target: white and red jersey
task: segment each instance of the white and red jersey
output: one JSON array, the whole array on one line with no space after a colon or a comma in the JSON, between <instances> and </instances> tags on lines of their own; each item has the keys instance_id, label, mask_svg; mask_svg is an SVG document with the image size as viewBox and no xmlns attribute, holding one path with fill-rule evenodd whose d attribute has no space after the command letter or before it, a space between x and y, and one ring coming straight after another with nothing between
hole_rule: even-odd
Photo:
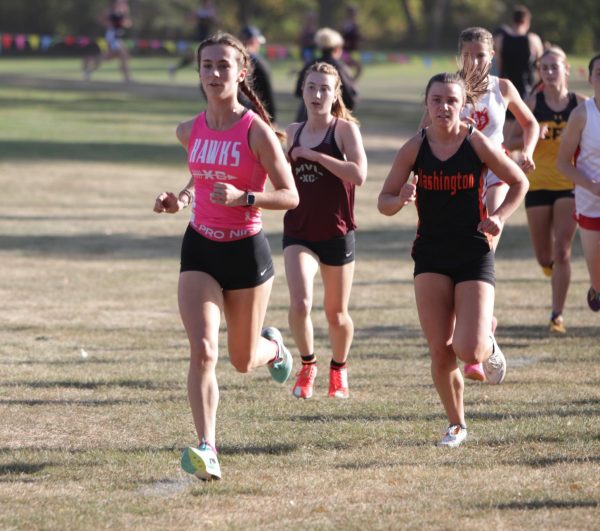
<instances>
[{"instance_id":1,"label":"white and red jersey","mask_svg":"<svg viewBox=\"0 0 600 531\"><path fill-rule=\"evenodd\" d=\"M488 78L488 89L485 95L474 105L466 104L461 113L461 118L471 118L474 122L475 127L498 146L502 146L504 140L503 133L507 106L500 90L499 77L490 75ZM492 186L503 183L504 182L488 169L485 179L486 190Z\"/></svg>"},{"instance_id":2,"label":"white and red jersey","mask_svg":"<svg viewBox=\"0 0 600 531\"><path fill-rule=\"evenodd\" d=\"M216 241L233 241L251 236L259 232L262 227L260 208L241 206L227 206L211 203L210 195L216 182L228 183L243 191L264 192L267 174L251 150L248 139L250 127L256 115L250 109L229 130L219 131L210 129L206 122L205 112L198 115L193 124L188 144L188 168L194 180L195 194L190 223L193 228L204 237Z\"/></svg>"},{"instance_id":3,"label":"white and red jersey","mask_svg":"<svg viewBox=\"0 0 600 531\"><path fill-rule=\"evenodd\" d=\"M499 81L499 77L490 75L488 78L488 89L486 93L475 105L466 104L461 113L461 118L471 118L474 122L474 127L499 146L503 144L503 130L507 106L500 90Z\"/></svg>"},{"instance_id":4,"label":"white and red jersey","mask_svg":"<svg viewBox=\"0 0 600 531\"><path fill-rule=\"evenodd\" d=\"M580 151L576 159L576 167L590 180L600 180L600 113L593 97L585 100L586 120L585 125L581 133L581 137L579 147ZM575 186L575 195L576 211L578 215L595 218L600 218L600 196L596 195L587 189L581 186Z\"/></svg>"}]
</instances>

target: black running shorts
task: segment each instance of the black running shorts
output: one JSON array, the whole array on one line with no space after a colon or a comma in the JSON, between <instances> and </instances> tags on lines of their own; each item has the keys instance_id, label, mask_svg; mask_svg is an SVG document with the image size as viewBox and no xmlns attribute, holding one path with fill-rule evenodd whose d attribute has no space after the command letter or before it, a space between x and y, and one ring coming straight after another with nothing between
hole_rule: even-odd
<instances>
[{"instance_id":1,"label":"black running shorts","mask_svg":"<svg viewBox=\"0 0 600 531\"><path fill-rule=\"evenodd\" d=\"M331 266L341 266L355 261L355 236L354 231L350 231L345 235L340 237L322 241L313 242L300 239L285 235L283 237L283 249L292 245L299 245L307 248L318 256L320 263Z\"/></svg>"},{"instance_id":2,"label":"black running shorts","mask_svg":"<svg viewBox=\"0 0 600 531\"><path fill-rule=\"evenodd\" d=\"M205 272L214 278L220 285L223 290L230 290L252 288L262 284L274 276L274 268L269 244L262 230L253 236L229 242L217 242L206 238L188 225L182 242L181 253L181 265L180 272L193 271Z\"/></svg>"}]
</instances>

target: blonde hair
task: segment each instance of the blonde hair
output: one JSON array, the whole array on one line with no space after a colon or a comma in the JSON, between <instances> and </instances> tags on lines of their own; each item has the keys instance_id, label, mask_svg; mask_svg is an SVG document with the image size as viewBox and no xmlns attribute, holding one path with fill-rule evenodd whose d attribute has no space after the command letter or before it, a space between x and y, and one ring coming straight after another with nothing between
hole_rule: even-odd
<instances>
[{"instance_id":1,"label":"blonde hair","mask_svg":"<svg viewBox=\"0 0 600 531\"><path fill-rule=\"evenodd\" d=\"M459 53L462 52L462 47L464 43L471 42L478 42L483 44L487 46L489 50L493 50L494 44L493 35L489 31L482 27L470 27L465 29L460 33L458 45Z\"/></svg>"},{"instance_id":2,"label":"blonde hair","mask_svg":"<svg viewBox=\"0 0 600 531\"><path fill-rule=\"evenodd\" d=\"M462 71L451 73L441 73L437 74L430 79L426 87L425 96L425 104L430 89L433 84L437 82L445 84L456 84L461 87L465 97L466 104L474 104L488 91L487 76L487 71L484 78L472 65L466 71Z\"/></svg>"},{"instance_id":3,"label":"blonde hair","mask_svg":"<svg viewBox=\"0 0 600 531\"><path fill-rule=\"evenodd\" d=\"M310 74L315 72L332 76L335 80L335 85L334 89L335 93L335 100L332 105L331 112L333 116L357 123L359 122L352 114L350 110L346 107L342 97L341 88L342 82L338 70L331 64L324 62L316 62L307 69L304 76L302 84L303 90L307 79Z\"/></svg>"}]
</instances>

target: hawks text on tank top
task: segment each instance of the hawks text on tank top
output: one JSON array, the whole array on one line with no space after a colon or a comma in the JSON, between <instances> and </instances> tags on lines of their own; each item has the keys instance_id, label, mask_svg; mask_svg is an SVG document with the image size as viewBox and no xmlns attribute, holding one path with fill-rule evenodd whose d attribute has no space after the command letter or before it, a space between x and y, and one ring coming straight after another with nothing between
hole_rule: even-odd
<instances>
[{"instance_id":1,"label":"hawks text on tank top","mask_svg":"<svg viewBox=\"0 0 600 531\"><path fill-rule=\"evenodd\" d=\"M498 76L488 76L488 89L484 96L474 105L468 104L464 107L461 113L461 118L471 118L474 122L475 127L491 140L497 145L502 145L503 141L503 130L507 106L501 93Z\"/></svg>"},{"instance_id":2,"label":"hawks text on tank top","mask_svg":"<svg viewBox=\"0 0 600 531\"><path fill-rule=\"evenodd\" d=\"M309 241L323 241L343 236L356 228L353 211L355 186L341 179L320 164L315 162L300 158L292 160L290 156L292 170L300 199L298 207L287 212L284 217L284 233L289 236ZM333 119L323 139L318 146L311 148L315 151L329 155L339 160L346 160L335 140L335 130L339 120ZM300 145L300 135L307 122L305 122L297 129L290 152L296 147Z\"/></svg>"},{"instance_id":3,"label":"hawks text on tank top","mask_svg":"<svg viewBox=\"0 0 600 531\"><path fill-rule=\"evenodd\" d=\"M533 156L536 165L535 169L527 175L530 182L529 191L543 190L560 191L573 189L573 183L564 176L556 167L556 161L560 143L560 136L566 125L569 115L577 105L577 99L575 93L569 93L568 105L562 111L554 111L547 104L543 92L541 91L536 94L536 101L533 113L541 127L548 126L548 131L545 138L539 138Z\"/></svg>"},{"instance_id":4,"label":"hawks text on tank top","mask_svg":"<svg viewBox=\"0 0 600 531\"><path fill-rule=\"evenodd\" d=\"M443 162L433 154L426 135L426 129L421 132L423 139L412 170L418 178L416 203L419 220L417 235L413 248L413 258L435 259L436 255L447 266L456 265L482 256L490 250L490 243L486 236L477 230L478 223L487 217L487 211L482 198L486 168L469 142L473 129L471 125L467 135L456 152Z\"/></svg>"},{"instance_id":5,"label":"hawks text on tank top","mask_svg":"<svg viewBox=\"0 0 600 531\"><path fill-rule=\"evenodd\" d=\"M576 162L577 168L590 180L600 180L600 112L593 96L585 101L586 119L585 125L581 133L581 137L579 146L580 150ZM575 193L576 209L577 213L589 217L600 218L600 197L585 188L581 186L575 186Z\"/></svg>"},{"instance_id":6,"label":"hawks text on tank top","mask_svg":"<svg viewBox=\"0 0 600 531\"><path fill-rule=\"evenodd\" d=\"M532 87L534 67L531 57L531 53L529 39L529 35L515 35L505 34L502 40L501 59L502 70L500 77L507 78L514 84L521 97L525 97Z\"/></svg>"},{"instance_id":7,"label":"hawks text on tank top","mask_svg":"<svg viewBox=\"0 0 600 531\"><path fill-rule=\"evenodd\" d=\"M230 129L222 131L210 129L207 124L205 111L198 115L193 124L188 144L188 164L189 170L194 179L195 196L190 223L193 228L204 237L217 241L232 241L252 236L261 230L261 213L259 208L239 206L234 207L214 204L210 201L210 195L216 182L226 182L243 191L264 191L267 174L250 149L248 138L250 127L256 115L249 109Z\"/></svg>"}]
</instances>

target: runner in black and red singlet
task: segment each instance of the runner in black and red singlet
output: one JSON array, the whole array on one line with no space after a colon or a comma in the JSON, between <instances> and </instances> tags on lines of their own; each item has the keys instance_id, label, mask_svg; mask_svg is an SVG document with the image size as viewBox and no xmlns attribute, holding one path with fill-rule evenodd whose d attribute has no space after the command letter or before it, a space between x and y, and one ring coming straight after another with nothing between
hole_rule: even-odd
<instances>
[{"instance_id":1,"label":"runner in black and red singlet","mask_svg":"<svg viewBox=\"0 0 600 531\"><path fill-rule=\"evenodd\" d=\"M439 445L453 447L460 445L467 437L463 403L464 382L456 359L468 364L482 363L488 383L498 384L505 378L506 362L490 329L494 303L494 257L492 237L500 232L505 221L519 205L527 189L527 180L521 169L495 144L483 134L461 120L461 111L468 100L473 100L476 93L483 94L488 86L470 86L460 74L438 74L429 81L426 90L426 105L431 125L410 139L399 151L379 196L378 209L385 215L394 215L408 203L416 201L419 219L412 255L415 262L414 276L415 294L420 323L430 350L433 380L450 424ZM486 167L509 185L508 193L500 206L488 215L482 196Z\"/></svg>"}]
</instances>

